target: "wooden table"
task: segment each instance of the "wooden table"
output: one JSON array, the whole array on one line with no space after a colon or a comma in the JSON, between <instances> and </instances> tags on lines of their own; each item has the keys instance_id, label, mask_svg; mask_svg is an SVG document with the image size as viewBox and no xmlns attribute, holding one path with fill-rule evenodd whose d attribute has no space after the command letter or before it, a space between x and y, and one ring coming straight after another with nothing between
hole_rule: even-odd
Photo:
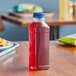
<instances>
[{"instance_id":1,"label":"wooden table","mask_svg":"<svg viewBox=\"0 0 76 76\"><path fill-rule=\"evenodd\" d=\"M49 70L33 71L29 71L28 68L28 62L29 52L29 48L28 41L24 42L25 41L20 41L22 42L17 42L21 45L16 49L17 50L10 53L9 54L2 57L0 57L0 76L76 76L76 47L71 46L67 45L64 45L64 44L57 41L50 41L50 68Z\"/></svg>"},{"instance_id":2,"label":"wooden table","mask_svg":"<svg viewBox=\"0 0 76 76\"><path fill-rule=\"evenodd\" d=\"M3 22L2 21L2 17L0 13L0 31L1 33L4 29Z\"/></svg>"},{"instance_id":3,"label":"wooden table","mask_svg":"<svg viewBox=\"0 0 76 76\"><path fill-rule=\"evenodd\" d=\"M58 38L59 34L59 26L66 25L74 25L72 24L76 25L76 18L74 19L68 19L70 18L64 19L60 19L59 17L59 13L56 11L52 12L55 13L53 17L46 17L45 19L46 23L50 26L50 32L51 38L50 39L54 40ZM27 17L25 18L12 15L10 15L7 13L2 13L2 19L3 19L10 22L18 25L22 27L27 27L33 22L33 18L31 17Z\"/></svg>"}]
</instances>

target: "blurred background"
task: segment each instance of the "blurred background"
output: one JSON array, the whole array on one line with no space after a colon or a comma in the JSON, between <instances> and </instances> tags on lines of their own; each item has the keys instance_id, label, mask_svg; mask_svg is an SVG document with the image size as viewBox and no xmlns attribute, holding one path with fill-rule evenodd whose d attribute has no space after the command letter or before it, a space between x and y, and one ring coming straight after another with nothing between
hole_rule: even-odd
<instances>
[{"instance_id":1,"label":"blurred background","mask_svg":"<svg viewBox=\"0 0 76 76\"><path fill-rule=\"evenodd\" d=\"M48 11L46 10L50 10L54 11L52 10L58 11L59 9L59 0L0 0L0 12L4 12L8 10L9 8L10 10L13 6L23 3L31 3L41 6L44 10ZM15 41L19 41L28 40L28 27L26 27L24 28L11 23L4 21L3 21L5 29L3 32L0 32L0 37L2 37L8 40ZM71 25L67 26L60 26L59 29L59 37L61 37L65 36L69 34L76 33L76 26L74 25ZM76 1L76 0L72 0L72 1Z\"/></svg>"}]
</instances>

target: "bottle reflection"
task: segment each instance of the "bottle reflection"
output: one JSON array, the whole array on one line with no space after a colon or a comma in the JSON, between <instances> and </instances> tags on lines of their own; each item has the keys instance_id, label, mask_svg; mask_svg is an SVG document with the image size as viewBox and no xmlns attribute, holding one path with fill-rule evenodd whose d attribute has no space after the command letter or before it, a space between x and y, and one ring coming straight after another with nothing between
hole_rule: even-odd
<instances>
[{"instance_id":1,"label":"bottle reflection","mask_svg":"<svg viewBox=\"0 0 76 76\"><path fill-rule=\"evenodd\" d=\"M39 71L29 71L29 75L27 76L50 76L50 70L43 70Z\"/></svg>"}]
</instances>

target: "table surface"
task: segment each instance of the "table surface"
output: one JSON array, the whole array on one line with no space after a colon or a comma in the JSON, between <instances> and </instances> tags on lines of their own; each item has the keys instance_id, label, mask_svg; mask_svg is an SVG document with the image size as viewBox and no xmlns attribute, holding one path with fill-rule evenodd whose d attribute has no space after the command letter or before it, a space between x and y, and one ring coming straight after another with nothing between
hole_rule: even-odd
<instances>
[{"instance_id":1,"label":"table surface","mask_svg":"<svg viewBox=\"0 0 76 76\"><path fill-rule=\"evenodd\" d=\"M10 15L6 12L4 13L2 13L2 19L3 19L12 23L19 25L23 27L27 27L33 22L33 18L31 17L27 17L25 18L12 15ZM49 16L45 18L46 23L50 26L59 26L66 25L70 25L74 24L75 26L76 22L76 19L68 19L70 18L65 19L61 19L59 18L59 14L57 11L53 12L54 13L55 13L53 17L49 17Z\"/></svg>"},{"instance_id":2,"label":"table surface","mask_svg":"<svg viewBox=\"0 0 76 76\"><path fill-rule=\"evenodd\" d=\"M57 41L50 41L50 68L49 70L33 71L29 71L28 68L28 64L29 48L28 41L21 41L17 43L21 44L20 45L17 49L16 47L16 51L13 51L6 55L2 57L0 57L0 76L76 76L76 47L71 46L67 45L63 45L65 44Z\"/></svg>"}]
</instances>

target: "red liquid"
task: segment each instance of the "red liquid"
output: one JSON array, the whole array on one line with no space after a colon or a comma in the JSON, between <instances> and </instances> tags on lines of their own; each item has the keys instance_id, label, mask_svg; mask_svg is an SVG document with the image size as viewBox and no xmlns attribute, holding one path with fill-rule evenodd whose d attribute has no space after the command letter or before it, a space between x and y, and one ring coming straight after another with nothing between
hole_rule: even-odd
<instances>
[{"instance_id":1,"label":"red liquid","mask_svg":"<svg viewBox=\"0 0 76 76\"><path fill-rule=\"evenodd\" d=\"M29 27L29 69L32 70L37 70L48 69L49 67L49 29L48 25L44 24L46 25L45 27L43 23L37 22L33 22Z\"/></svg>"}]
</instances>

